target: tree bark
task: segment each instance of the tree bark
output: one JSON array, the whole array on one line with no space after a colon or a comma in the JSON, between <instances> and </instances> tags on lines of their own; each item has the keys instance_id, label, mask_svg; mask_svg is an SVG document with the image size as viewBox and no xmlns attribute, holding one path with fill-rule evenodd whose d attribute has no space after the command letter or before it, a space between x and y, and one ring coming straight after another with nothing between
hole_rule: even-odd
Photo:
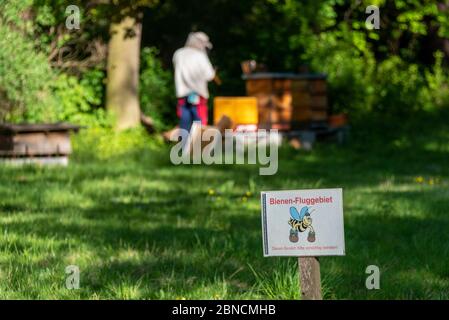
<instances>
[{"instance_id":1,"label":"tree bark","mask_svg":"<svg viewBox=\"0 0 449 320\"><path fill-rule=\"evenodd\" d=\"M107 110L113 113L116 118L116 128L119 130L135 127L140 123L140 111L138 85L139 81L140 49L142 24L135 18L127 15L117 23L111 23L110 30L110 39L108 45L106 104Z\"/></svg>"}]
</instances>

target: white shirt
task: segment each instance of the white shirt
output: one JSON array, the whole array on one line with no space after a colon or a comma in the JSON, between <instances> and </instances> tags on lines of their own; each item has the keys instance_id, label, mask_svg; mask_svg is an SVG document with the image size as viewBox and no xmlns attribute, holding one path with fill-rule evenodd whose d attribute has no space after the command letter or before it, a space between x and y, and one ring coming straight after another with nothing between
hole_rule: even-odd
<instances>
[{"instance_id":1,"label":"white shirt","mask_svg":"<svg viewBox=\"0 0 449 320\"><path fill-rule=\"evenodd\" d=\"M215 76L215 71L206 53L200 50L188 47L183 47L176 51L173 57L173 62L175 70L175 78L176 96L180 98L188 96L190 93L195 92L204 98L209 98L208 86L208 82L212 80Z\"/></svg>"}]
</instances>

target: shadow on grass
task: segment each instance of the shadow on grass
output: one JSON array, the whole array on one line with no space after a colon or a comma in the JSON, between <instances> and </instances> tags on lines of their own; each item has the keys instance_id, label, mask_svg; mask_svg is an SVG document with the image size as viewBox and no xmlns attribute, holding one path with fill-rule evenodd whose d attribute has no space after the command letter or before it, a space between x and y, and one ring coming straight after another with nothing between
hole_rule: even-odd
<instances>
[{"instance_id":1,"label":"shadow on grass","mask_svg":"<svg viewBox=\"0 0 449 320\"><path fill-rule=\"evenodd\" d=\"M0 246L1 251L17 254L16 261L33 247L40 249L32 240L23 241L30 235L42 241L50 239L56 243L54 249L56 257L63 260L78 250L88 249L94 257L82 266L87 297L94 293L139 283L144 297L158 298L203 291L208 286L218 288L221 282L226 282L228 297L244 296L258 284L249 264L256 270L276 270L287 258L262 258L262 252L258 193L262 190L293 189L316 187L342 187L360 200L347 202L345 218L346 257L322 257L322 274L327 298L449 298L449 275L446 258L449 254L449 217L447 213L449 202L447 185L449 149L433 147L418 137L401 140L401 135L394 135L388 139L367 144L354 143L344 146L322 144L310 153L284 148L280 151L279 172L274 176L259 176L258 166L192 166L176 167L166 163L153 167L144 160L152 155L145 151L141 159L135 153L131 162L126 156L107 163L78 164L63 170L19 169L0 169L0 179L12 181L9 188L2 188L3 199L0 203L0 211L9 215L3 229L18 236ZM81 194L85 204L73 202L61 205L58 201L42 202L42 194L48 187L67 191L62 195ZM376 264L381 270L381 291L369 291L365 288L366 266ZM441 177L441 186L417 188L414 178L419 175ZM54 258L36 259L28 264L27 271L36 272L58 260ZM218 190L228 182L233 184L220 194L224 201L219 205L216 197L208 197L208 189ZM378 186L388 179L407 188L382 189ZM238 201L242 193L251 188L254 195L247 205ZM433 134L443 134L434 127Z\"/></svg>"}]
</instances>

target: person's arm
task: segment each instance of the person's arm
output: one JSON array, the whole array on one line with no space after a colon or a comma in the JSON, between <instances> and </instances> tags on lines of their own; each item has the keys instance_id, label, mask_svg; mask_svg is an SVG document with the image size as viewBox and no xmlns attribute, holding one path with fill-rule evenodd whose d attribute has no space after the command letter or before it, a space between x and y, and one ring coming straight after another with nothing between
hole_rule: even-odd
<instances>
[{"instance_id":1,"label":"person's arm","mask_svg":"<svg viewBox=\"0 0 449 320\"><path fill-rule=\"evenodd\" d=\"M205 54L202 56L204 57L202 63L202 71L207 81L211 81L215 78L216 74L215 70L212 65L207 55Z\"/></svg>"}]
</instances>

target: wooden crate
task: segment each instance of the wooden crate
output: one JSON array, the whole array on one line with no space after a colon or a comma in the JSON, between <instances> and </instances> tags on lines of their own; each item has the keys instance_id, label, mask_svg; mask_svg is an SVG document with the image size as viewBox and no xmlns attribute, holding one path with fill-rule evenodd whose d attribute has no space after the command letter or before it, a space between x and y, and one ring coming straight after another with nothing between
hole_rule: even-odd
<instances>
[{"instance_id":1,"label":"wooden crate","mask_svg":"<svg viewBox=\"0 0 449 320\"><path fill-rule=\"evenodd\" d=\"M257 98L258 104L258 111L259 127L264 128L282 128L286 130L309 125L315 122L326 122L328 117L328 104L326 76L321 74L302 74L280 73L256 73L243 76L246 81L246 87L247 95Z\"/></svg>"},{"instance_id":2,"label":"wooden crate","mask_svg":"<svg viewBox=\"0 0 449 320\"><path fill-rule=\"evenodd\" d=\"M214 97L214 124L217 124L224 115L228 117L232 120L233 128L234 128L238 125L258 124L259 121L258 116L258 99L254 97Z\"/></svg>"},{"instance_id":3,"label":"wooden crate","mask_svg":"<svg viewBox=\"0 0 449 320\"><path fill-rule=\"evenodd\" d=\"M56 124L48 124L30 125L22 124L18 125L8 124L0 124L0 158L5 159L15 159L22 158L21 163L29 162L22 159L24 158L47 158L51 160L51 157L59 158L62 157L68 157L72 151L70 140L70 132L79 130L78 126L62 123Z\"/></svg>"}]
</instances>

